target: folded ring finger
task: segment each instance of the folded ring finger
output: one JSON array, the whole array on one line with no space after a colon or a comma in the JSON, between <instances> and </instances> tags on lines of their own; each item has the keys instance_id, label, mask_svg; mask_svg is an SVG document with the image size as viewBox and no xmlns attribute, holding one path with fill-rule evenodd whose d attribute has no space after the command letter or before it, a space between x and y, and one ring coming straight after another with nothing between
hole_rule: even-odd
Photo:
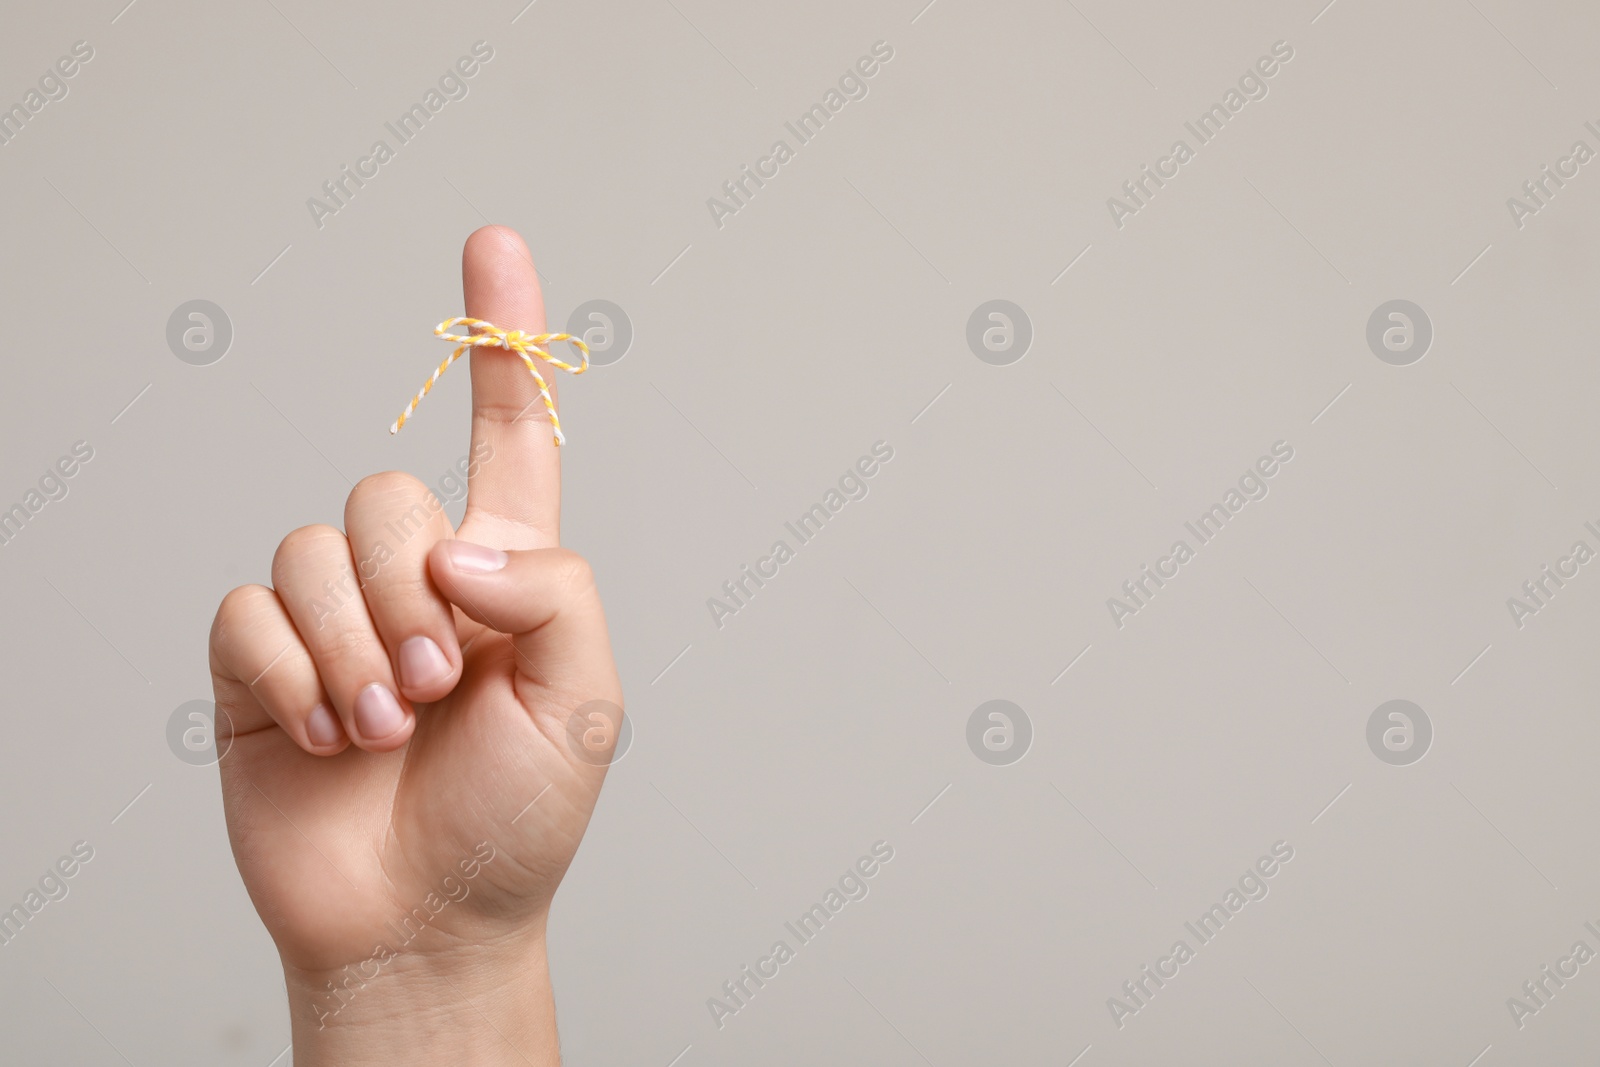
<instances>
[{"instance_id":1,"label":"folded ring finger","mask_svg":"<svg viewBox=\"0 0 1600 1067\"><path fill-rule=\"evenodd\" d=\"M331 527L322 525L299 528L283 539L272 565L273 583L317 667L325 689L343 723L346 732L359 747L372 751L389 751L405 743L415 726L415 716L409 704L400 698L389 655L370 616L356 576L349 542L343 533Z\"/></svg>"}]
</instances>

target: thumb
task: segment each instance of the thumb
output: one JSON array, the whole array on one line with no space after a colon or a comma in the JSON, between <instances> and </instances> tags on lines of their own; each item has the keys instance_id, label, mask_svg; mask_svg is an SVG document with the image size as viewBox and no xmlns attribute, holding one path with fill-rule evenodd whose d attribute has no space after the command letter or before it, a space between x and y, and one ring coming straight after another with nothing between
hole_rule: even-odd
<instances>
[{"instance_id":1,"label":"thumb","mask_svg":"<svg viewBox=\"0 0 1600 1067\"><path fill-rule=\"evenodd\" d=\"M429 555L429 571L441 594L471 619L512 638L518 675L556 696L621 703L620 685L612 659L604 613L590 566L580 554L561 547L504 551L457 539L446 539L435 544Z\"/></svg>"}]
</instances>

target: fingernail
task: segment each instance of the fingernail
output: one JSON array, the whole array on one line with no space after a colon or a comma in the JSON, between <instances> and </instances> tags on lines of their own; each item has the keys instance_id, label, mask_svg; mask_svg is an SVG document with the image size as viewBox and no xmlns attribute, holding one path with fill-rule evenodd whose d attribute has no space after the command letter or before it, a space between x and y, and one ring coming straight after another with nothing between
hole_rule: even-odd
<instances>
[{"instance_id":1,"label":"fingernail","mask_svg":"<svg viewBox=\"0 0 1600 1067\"><path fill-rule=\"evenodd\" d=\"M392 693L381 684L373 683L361 690L355 699L354 708L355 723L363 738L370 741L380 741L398 732L405 725L405 713Z\"/></svg>"},{"instance_id":2,"label":"fingernail","mask_svg":"<svg viewBox=\"0 0 1600 1067\"><path fill-rule=\"evenodd\" d=\"M319 703L309 715L306 726L307 735L312 744L318 747L326 747L336 744L342 739L343 731L336 717L326 705Z\"/></svg>"},{"instance_id":3,"label":"fingernail","mask_svg":"<svg viewBox=\"0 0 1600 1067\"><path fill-rule=\"evenodd\" d=\"M453 566L460 571L467 573L490 573L500 570L506 566L508 559L506 552L460 540L451 540L446 542L446 551Z\"/></svg>"},{"instance_id":4,"label":"fingernail","mask_svg":"<svg viewBox=\"0 0 1600 1067\"><path fill-rule=\"evenodd\" d=\"M425 689L443 681L452 673L452 667L440 648L430 637L416 636L403 641L399 650L399 667L403 685L410 689Z\"/></svg>"}]
</instances>

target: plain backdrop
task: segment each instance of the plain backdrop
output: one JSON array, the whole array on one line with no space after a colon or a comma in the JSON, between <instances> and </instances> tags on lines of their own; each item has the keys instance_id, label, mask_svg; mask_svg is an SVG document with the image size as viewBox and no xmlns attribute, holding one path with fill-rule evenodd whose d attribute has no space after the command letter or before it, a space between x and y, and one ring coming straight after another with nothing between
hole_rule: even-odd
<instances>
[{"instance_id":1,"label":"plain backdrop","mask_svg":"<svg viewBox=\"0 0 1600 1067\"><path fill-rule=\"evenodd\" d=\"M262 580L283 533L338 518L353 480L396 467L436 485L466 453L467 373L448 375L399 437L385 430L444 351L430 329L459 311L461 241L487 220L516 226L540 264L553 329L594 299L621 308L634 336L623 357L563 385L565 540L599 571L635 731L552 914L552 963L569 1062L692 1067L744 1064L1546 1064L1576 1062L1600 1041L1600 964L1586 965L1520 1026L1506 1002L1600 927L1595 689L1600 563L1584 566L1519 619L1507 602L1583 542L1600 552L1595 286L1600 164L1575 161L1575 141L1600 151L1599 11L1571 0L1109 2L563 0L327 5L300 0L76 0L7 10L0 39L0 104L20 103L80 40L94 52L0 149L0 300L10 344L0 402L0 509L22 504L78 441L94 453L0 550L6 726L0 748L0 906L10 907L80 840L95 855L0 953L0 1038L11 1063L283 1065L289 1025L275 953L233 869L213 767L180 759L168 727L183 704L210 698L204 645L214 606L231 586ZM706 1005L879 840L895 859L720 1029ZM736 613L717 620L708 604L881 441L894 457ZM168 319L195 299L221 308L233 335L222 359L196 366L168 345ZM1368 319L1395 299L1420 308L1433 334L1423 358L1397 366L1368 345ZM1391 699L1419 708L1432 732L1421 760L1396 764L1368 743L1368 720ZM1294 854L1207 945L1186 930L1279 841ZM1294 453L1208 544L1185 530L1280 441ZM387 129L481 40L494 55L404 146ZM969 319L994 299L1020 308L1032 340L1019 360L968 345ZM1281 42L1293 54L1206 144L1188 129ZM805 144L788 129L881 42L893 53ZM1107 1003L1182 938L1195 954L1121 1026ZM382 138L395 152L334 214L306 205ZM1107 606L1183 538L1195 553L1130 616ZM1178 167L1131 215L1107 205L1148 167ZM735 204L722 189L748 166L779 169Z\"/></svg>"}]
</instances>

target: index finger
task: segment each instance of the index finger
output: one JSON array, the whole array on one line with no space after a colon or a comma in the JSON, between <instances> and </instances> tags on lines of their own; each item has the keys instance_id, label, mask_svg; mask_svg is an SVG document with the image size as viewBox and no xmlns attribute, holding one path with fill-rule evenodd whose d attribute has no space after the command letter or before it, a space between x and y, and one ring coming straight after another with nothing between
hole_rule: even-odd
<instances>
[{"instance_id":1,"label":"index finger","mask_svg":"<svg viewBox=\"0 0 1600 1067\"><path fill-rule=\"evenodd\" d=\"M548 415L532 375L517 354L493 347L475 347L471 352L472 416L469 492L460 536L481 543L514 549L551 547L559 543L560 464ZM534 334L545 332L545 314L538 276L524 241L509 227L493 225L480 228L466 239L462 263L465 314L507 330L517 329ZM557 370L541 370L553 397Z\"/></svg>"}]
</instances>

